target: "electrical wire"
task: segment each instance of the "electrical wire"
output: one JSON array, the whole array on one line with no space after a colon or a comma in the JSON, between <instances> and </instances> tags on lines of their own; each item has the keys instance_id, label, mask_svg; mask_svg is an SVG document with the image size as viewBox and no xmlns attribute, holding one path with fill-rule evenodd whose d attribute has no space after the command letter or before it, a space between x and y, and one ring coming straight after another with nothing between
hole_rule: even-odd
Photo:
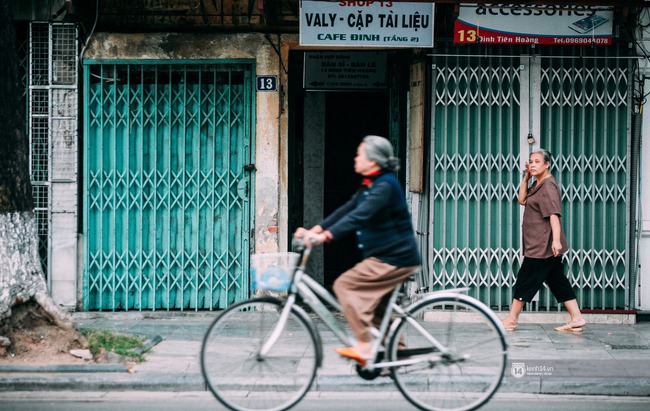
<instances>
[{"instance_id":1,"label":"electrical wire","mask_svg":"<svg viewBox=\"0 0 650 411\"><path fill-rule=\"evenodd\" d=\"M94 33L98 21L99 11L99 0L96 0L95 17L94 21L93 26L80 53L79 58L79 63L81 67L82 65L83 57L88 46Z\"/></svg>"}]
</instances>

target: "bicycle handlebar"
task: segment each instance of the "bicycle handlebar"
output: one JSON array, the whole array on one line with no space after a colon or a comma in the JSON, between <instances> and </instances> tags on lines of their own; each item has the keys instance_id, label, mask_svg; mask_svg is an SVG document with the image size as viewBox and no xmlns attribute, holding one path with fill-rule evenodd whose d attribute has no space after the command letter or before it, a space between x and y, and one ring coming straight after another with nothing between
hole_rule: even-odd
<instances>
[{"instance_id":1,"label":"bicycle handlebar","mask_svg":"<svg viewBox=\"0 0 650 411\"><path fill-rule=\"evenodd\" d=\"M297 252L301 252L306 248L312 248L314 245L315 241L313 238L311 241L312 245L308 245L304 240L304 237L300 237L296 238L294 237L292 241L292 249Z\"/></svg>"},{"instance_id":2,"label":"bicycle handlebar","mask_svg":"<svg viewBox=\"0 0 650 411\"><path fill-rule=\"evenodd\" d=\"M313 244L309 245L304 241L303 237L294 238L294 237L292 241L292 250L300 254L300 259L299 266L304 268L306 266Z\"/></svg>"}]
</instances>

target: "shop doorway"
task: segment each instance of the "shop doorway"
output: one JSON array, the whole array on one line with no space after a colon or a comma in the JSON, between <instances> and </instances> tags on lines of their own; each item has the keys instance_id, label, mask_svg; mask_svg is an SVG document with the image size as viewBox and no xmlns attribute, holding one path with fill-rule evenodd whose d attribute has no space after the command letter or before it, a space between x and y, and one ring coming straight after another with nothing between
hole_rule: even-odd
<instances>
[{"instance_id":1,"label":"shop doorway","mask_svg":"<svg viewBox=\"0 0 650 411\"><path fill-rule=\"evenodd\" d=\"M325 161L324 174L324 215L328 215L347 201L359 187L361 179L354 171L354 158L358 146L365 135L374 135L387 136L389 131L389 115L387 93L369 92L328 92L325 97L325 144L324 157ZM361 256L356 246L355 237L351 236L324 246L324 278L326 286L330 286L336 277L359 261Z\"/></svg>"},{"instance_id":2,"label":"shop doorway","mask_svg":"<svg viewBox=\"0 0 650 411\"><path fill-rule=\"evenodd\" d=\"M393 121L389 86L379 90L311 90L305 88L302 77L294 74L303 72L304 52L291 52L289 70L294 75L290 76L289 111L290 128L289 133L289 179L288 183L289 229L290 234L299 226L311 227L348 200L359 187L361 179L354 171L353 165L357 147L364 136L372 134L389 137ZM361 259L353 234L318 249L313 253L308 269L314 278L329 288L340 274Z\"/></svg>"}]
</instances>

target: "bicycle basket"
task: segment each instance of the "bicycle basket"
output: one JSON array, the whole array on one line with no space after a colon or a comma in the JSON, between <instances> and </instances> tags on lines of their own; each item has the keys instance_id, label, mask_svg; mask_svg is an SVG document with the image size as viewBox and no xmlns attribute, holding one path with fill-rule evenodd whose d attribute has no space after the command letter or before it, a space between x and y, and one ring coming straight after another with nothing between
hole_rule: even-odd
<instances>
[{"instance_id":1,"label":"bicycle basket","mask_svg":"<svg viewBox=\"0 0 650 411\"><path fill-rule=\"evenodd\" d=\"M298 262L299 254L292 252L287 252L283 253L254 254L251 258L251 276L252 280L251 287L252 290L265 290L269 291L282 292L287 290L291 281L296 266Z\"/></svg>"}]
</instances>

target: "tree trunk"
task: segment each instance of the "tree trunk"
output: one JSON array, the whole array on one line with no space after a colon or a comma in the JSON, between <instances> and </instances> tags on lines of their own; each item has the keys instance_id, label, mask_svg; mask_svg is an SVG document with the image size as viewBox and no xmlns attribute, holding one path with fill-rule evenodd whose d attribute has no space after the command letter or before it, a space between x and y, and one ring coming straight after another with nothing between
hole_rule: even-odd
<instances>
[{"instance_id":1,"label":"tree trunk","mask_svg":"<svg viewBox=\"0 0 650 411\"><path fill-rule=\"evenodd\" d=\"M68 329L72 328L72 324L68 314L59 307L49 296L39 260L35 218L34 212L16 212L12 213L0 213L0 323L4 323L11 315L12 306L31 300L35 300L49 316L54 323L63 328Z\"/></svg>"},{"instance_id":2,"label":"tree trunk","mask_svg":"<svg viewBox=\"0 0 650 411\"><path fill-rule=\"evenodd\" d=\"M51 319L53 323L62 328L76 332L68 315L49 296L38 254L38 243L29 172L29 146L25 131L25 113L20 97L22 90L18 74L17 46L9 0L0 0L0 204L0 346L9 344L6 338L1 338L6 333L13 306L34 300Z\"/></svg>"}]
</instances>

